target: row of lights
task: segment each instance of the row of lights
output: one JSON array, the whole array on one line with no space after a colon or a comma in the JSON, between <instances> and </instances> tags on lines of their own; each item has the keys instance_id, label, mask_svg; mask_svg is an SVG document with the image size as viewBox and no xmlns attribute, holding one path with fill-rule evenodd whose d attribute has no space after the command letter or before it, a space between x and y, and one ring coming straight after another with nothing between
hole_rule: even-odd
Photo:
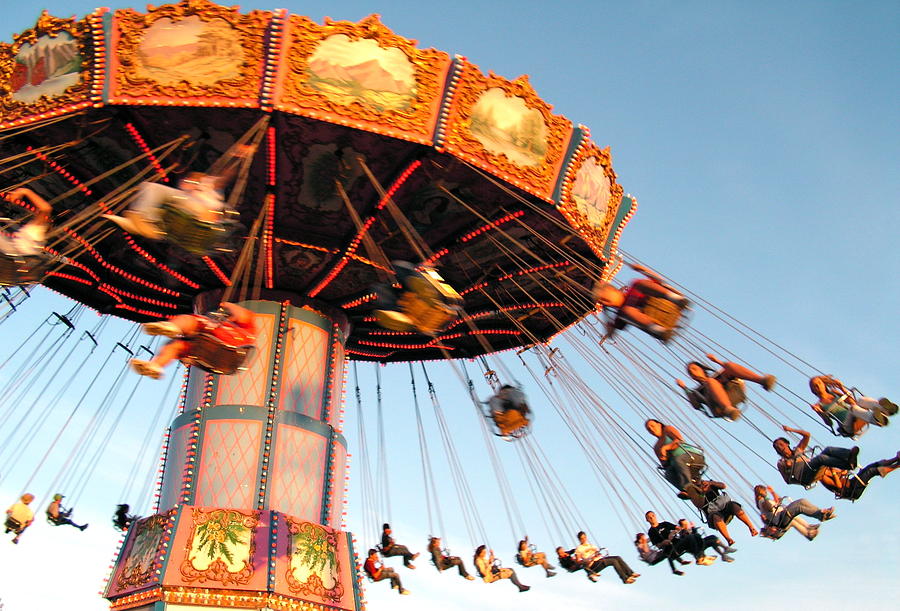
<instances>
[{"instance_id":1,"label":"row of lights","mask_svg":"<svg viewBox=\"0 0 900 611\"><path fill-rule=\"evenodd\" d=\"M277 331L277 335L274 350L273 371L266 405L267 413L266 425L260 481L258 491L257 508L262 511L265 507L267 482L272 452L272 442L275 420L277 411L275 399L282 365L286 331L287 331L290 302L286 300L281 303Z\"/></svg>"},{"instance_id":2,"label":"row of lights","mask_svg":"<svg viewBox=\"0 0 900 611\"><path fill-rule=\"evenodd\" d=\"M232 284L229 278L219 267L211 257L207 256L203 256L202 259L207 266L225 286L231 286Z\"/></svg>"},{"instance_id":3,"label":"row of lights","mask_svg":"<svg viewBox=\"0 0 900 611\"><path fill-rule=\"evenodd\" d=\"M51 159L41 152L28 145L26 151L33 152L36 157L45 163L55 172L67 180L85 194L89 196L92 195L92 191L77 178L55 161Z\"/></svg>"},{"instance_id":4,"label":"row of lights","mask_svg":"<svg viewBox=\"0 0 900 611\"><path fill-rule=\"evenodd\" d=\"M458 85L461 73L467 62L464 56L457 55L453 61L450 70L450 76L446 93L442 102L436 131L435 142L435 148L442 153L447 124L449 119L451 105Z\"/></svg>"},{"instance_id":5,"label":"row of lights","mask_svg":"<svg viewBox=\"0 0 900 611\"><path fill-rule=\"evenodd\" d=\"M169 183L169 178L156 157L152 152L145 140L141 135L136 127L131 122L125 123L125 128L133 140L148 159L153 167L157 175L161 178L163 182Z\"/></svg>"},{"instance_id":6,"label":"row of lights","mask_svg":"<svg viewBox=\"0 0 900 611\"><path fill-rule=\"evenodd\" d=\"M105 34L103 20L103 15L110 10L107 8L98 8L94 13L87 18L91 28L94 59L92 70L92 79L90 97L94 107L101 107L103 100L103 93L105 84L106 64Z\"/></svg>"},{"instance_id":7,"label":"row of lights","mask_svg":"<svg viewBox=\"0 0 900 611\"><path fill-rule=\"evenodd\" d=\"M308 293L309 297L315 297L333 280L348 263L351 256L357 249L370 228L377 218L377 213L383 209L391 200L393 196L406 181L421 165L421 160L414 160L393 183L379 202L373 214L369 216L350 244L339 262L324 279L320 282Z\"/></svg>"},{"instance_id":8,"label":"row of lights","mask_svg":"<svg viewBox=\"0 0 900 611\"><path fill-rule=\"evenodd\" d=\"M277 70L278 62L284 43L284 24L287 13L287 9L277 9L274 13L270 25L270 42L265 64L263 80L261 91L261 107L265 110L271 110L272 106L272 91L275 85L275 80L277 76Z\"/></svg>"}]
</instances>

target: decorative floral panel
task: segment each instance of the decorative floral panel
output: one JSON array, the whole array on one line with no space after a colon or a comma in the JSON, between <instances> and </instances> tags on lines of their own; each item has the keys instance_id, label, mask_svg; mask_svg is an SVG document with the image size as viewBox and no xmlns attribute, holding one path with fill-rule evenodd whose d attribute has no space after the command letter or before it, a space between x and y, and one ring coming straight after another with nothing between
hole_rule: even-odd
<instances>
[{"instance_id":1,"label":"decorative floral panel","mask_svg":"<svg viewBox=\"0 0 900 611\"><path fill-rule=\"evenodd\" d=\"M354 609L354 598L351 565L354 561L350 556L346 535L339 531L291 516L279 516L276 562L275 589L277 594L347 610Z\"/></svg>"},{"instance_id":2,"label":"decorative floral panel","mask_svg":"<svg viewBox=\"0 0 900 611\"><path fill-rule=\"evenodd\" d=\"M107 589L107 596L121 596L158 582L159 578L155 571L155 564L161 552L161 544L165 535L170 514L166 513L136 520L130 531L115 571L110 580Z\"/></svg>"},{"instance_id":3,"label":"decorative floral panel","mask_svg":"<svg viewBox=\"0 0 900 611\"><path fill-rule=\"evenodd\" d=\"M238 510L225 507L208 507L191 506L185 507L175 535L164 581L165 586L194 586L240 590L266 590L268 546L268 513L252 510Z\"/></svg>"}]
</instances>

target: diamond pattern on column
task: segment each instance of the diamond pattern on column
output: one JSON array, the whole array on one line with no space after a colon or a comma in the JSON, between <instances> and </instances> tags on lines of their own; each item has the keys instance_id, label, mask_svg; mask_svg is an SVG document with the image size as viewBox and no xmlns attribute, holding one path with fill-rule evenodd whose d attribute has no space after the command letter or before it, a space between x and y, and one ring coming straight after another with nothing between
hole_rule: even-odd
<instances>
[{"instance_id":1,"label":"diamond pattern on column","mask_svg":"<svg viewBox=\"0 0 900 611\"><path fill-rule=\"evenodd\" d=\"M332 394L330 398L330 403L328 407L328 423L334 427L339 429L338 422L339 412L341 405L342 394L343 390L344 370L346 363L344 346L338 341L335 352L336 366L333 381Z\"/></svg>"},{"instance_id":2,"label":"diamond pattern on column","mask_svg":"<svg viewBox=\"0 0 900 611\"><path fill-rule=\"evenodd\" d=\"M262 422L253 420L211 420L206 423L203 433L202 452L197 480L196 493L193 504L198 506L241 509L254 507L257 484L258 465L262 430Z\"/></svg>"},{"instance_id":3,"label":"diamond pattern on column","mask_svg":"<svg viewBox=\"0 0 900 611\"><path fill-rule=\"evenodd\" d=\"M344 508L343 504L346 480L344 479L346 475L346 449L339 443L334 444L335 457L332 471L334 478L331 497L331 505L328 516L329 520L328 525L336 529L340 529Z\"/></svg>"},{"instance_id":4,"label":"diamond pattern on column","mask_svg":"<svg viewBox=\"0 0 900 611\"><path fill-rule=\"evenodd\" d=\"M180 501L181 481L183 476L189 436L191 428L190 423L171 431L164 470L162 490L163 495L160 500L160 512L164 512Z\"/></svg>"},{"instance_id":5,"label":"diamond pattern on column","mask_svg":"<svg viewBox=\"0 0 900 611\"><path fill-rule=\"evenodd\" d=\"M323 387L325 378L325 370L328 354L328 332L316 326L294 319L289 320L289 331L286 336L285 357L283 366L279 409L299 412L318 420L321 416Z\"/></svg>"},{"instance_id":6,"label":"diamond pattern on column","mask_svg":"<svg viewBox=\"0 0 900 611\"><path fill-rule=\"evenodd\" d=\"M320 435L304 429L287 425L278 425L274 467L272 471L269 509L282 512L300 519L319 523L325 466L326 439Z\"/></svg>"},{"instance_id":7,"label":"diamond pattern on column","mask_svg":"<svg viewBox=\"0 0 900 611\"><path fill-rule=\"evenodd\" d=\"M271 345L275 320L275 315L256 313L256 323L258 332L256 345L256 349L248 360L246 370L230 376L218 376L218 386L212 405L248 405L265 407L270 382L269 373L271 354Z\"/></svg>"}]
</instances>

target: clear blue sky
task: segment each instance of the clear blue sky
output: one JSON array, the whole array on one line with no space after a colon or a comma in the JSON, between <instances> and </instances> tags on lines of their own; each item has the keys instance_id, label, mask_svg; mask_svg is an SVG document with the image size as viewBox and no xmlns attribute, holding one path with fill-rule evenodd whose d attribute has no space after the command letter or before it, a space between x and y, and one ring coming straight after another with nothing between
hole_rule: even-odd
<instances>
[{"instance_id":1,"label":"clear blue sky","mask_svg":"<svg viewBox=\"0 0 900 611\"><path fill-rule=\"evenodd\" d=\"M897 62L900 57L900 6L895 2L628 2L339 2L243 3L243 9L285 7L321 22L322 17L356 20L376 11L395 32L461 56L510 79L527 72L536 90L562 114L589 127L597 144L611 146L618 179L641 206L621 242L622 247L824 370L836 373L873 395L898 397L897 372L900 350L897 229L900 225ZM564 483L578 500L596 538L645 575L634 586L624 587L608 571L597 585L567 574L546 581L537 569L519 571L534 590L519 596L509 584L466 583L449 574L438 575L427 562L402 577L414 596L399 598L382 583L367 587L370 609L569 609L623 608L758 608L764 605L809 608L896 608L898 555L897 504L900 476L876 481L861 502L838 504L839 519L824 526L820 538L811 544L790 533L778 543L751 539L735 525L732 529L740 550L735 564L690 568L682 579L637 562L630 543L634 533L624 531L595 479L579 466L578 446L534 393L541 442L558 463ZM117 540L107 527L111 495L99 492L79 506L78 514L97 524L83 534L36 527L23 546L0 545L0 598L9 610L51 609L56 603L87 610L106 608L96 596ZM406 370L386 368L385 386L390 390L389 428L394 520L398 539L423 552L427 530ZM434 379L449 412L498 555L512 566L513 547L471 411L446 367ZM896 424L863 437L863 461L892 455L899 446ZM4 38L33 24L39 7L8 2ZM806 397L805 380L746 348L749 361L777 373L787 386ZM43 2L53 15L86 14L95 6L82 0ZM471 556L461 524L449 520L455 551L471 566ZM828 492L778 489L830 506ZM363 509L356 494L351 505L351 526L358 529ZM457 501L448 480L441 493L451 515ZM527 522L541 534L540 517L523 502ZM357 454L350 387L348 438ZM16 329L2 328L4 336L31 329L27 311ZM533 535L543 549L571 543ZM5 482L0 493L11 502L19 485ZM58 585L48 589L47 573L60 574ZM375 391L368 383L363 392L370 408ZM736 434L753 436L743 423L734 423ZM105 472L112 478L118 469L114 459Z\"/></svg>"}]
</instances>

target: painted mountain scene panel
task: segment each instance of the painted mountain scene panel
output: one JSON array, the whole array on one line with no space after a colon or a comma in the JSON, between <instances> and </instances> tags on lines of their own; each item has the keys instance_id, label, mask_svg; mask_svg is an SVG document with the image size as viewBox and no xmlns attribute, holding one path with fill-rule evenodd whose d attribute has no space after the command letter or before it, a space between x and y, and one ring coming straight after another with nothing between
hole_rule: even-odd
<instances>
[{"instance_id":1,"label":"painted mountain scene panel","mask_svg":"<svg viewBox=\"0 0 900 611\"><path fill-rule=\"evenodd\" d=\"M65 31L53 36L45 35L40 37L33 43L25 43L15 55L11 80L12 99L20 102L31 103L43 96L50 98L56 97L64 93L66 89L79 82L82 58L79 52L77 41Z\"/></svg>"},{"instance_id":2,"label":"painted mountain scene panel","mask_svg":"<svg viewBox=\"0 0 900 611\"><path fill-rule=\"evenodd\" d=\"M205 22L196 15L176 21L166 18L159 19L148 28L139 46L136 61L137 74L141 77L151 79L161 84L168 85L184 81L197 85L210 85L225 79L239 77L244 54L234 30L225 20L216 18Z\"/></svg>"},{"instance_id":3,"label":"painted mountain scene panel","mask_svg":"<svg viewBox=\"0 0 900 611\"><path fill-rule=\"evenodd\" d=\"M572 196L580 213L586 218L589 223L597 229L602 229L606 218L611 195L609 178L604 167L593 160L588 160L579 170L576 175L572 190Z\"/></svg>"},{"instance_id":4,"label":"painted mountain scene panel","mask_svg":"<svg viewBox=\"0 0 900 611\"><path fill-rule=\"evenodd\" d=\"M548 128L540 112L532 108L528 108L524 100L518 97L509 97L502 89L494 87L487 90L482 94L472 108L469 129L471 133L484 147L488 152L497 155L504 155L513 163L520 166L536 166L542 164L547 152Z\"/></svg>"},{"instance_id":5,"label":"painted mountain scene panel","mask_svg":"<svg viewBox=\"0 0 900 611\"><path fill-rule=\"evenodd\" d=\"M409 110L415 100L416 92L415 70L411 61L400 49L382 47L373 39L352 40L344 34L335 34L321 41L309 57L306 85L323 94L332 102L344 105L359 103L377 112Z\"/></svg>"}]
</instances>

